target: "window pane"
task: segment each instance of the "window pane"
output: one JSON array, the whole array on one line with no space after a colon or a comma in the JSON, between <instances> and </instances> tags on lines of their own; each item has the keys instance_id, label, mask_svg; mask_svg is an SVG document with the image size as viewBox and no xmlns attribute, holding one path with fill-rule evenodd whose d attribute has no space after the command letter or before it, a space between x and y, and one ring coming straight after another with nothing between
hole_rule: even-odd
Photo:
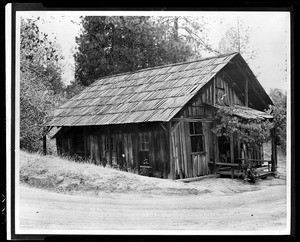
<instances>
[{"instance_id":1,"label":"window pane","mask_svg":"<svg viewBox=\"0 0 300 242\"><path fill-rule=\"evenodd\" d=\"M144 141L146 142L150 141L149 140L148 132L145 132L144 135Z\"/></svg>"},{"instance_id":2,"label":"window pane","mask_svg":"<svg viewBox=\"0 0 300 242\"><path fill-rule=\"evenodd\" d=\"M189 123L190 130L190 134L194 134L194 123L192 122Z\"/></svg>"},{"instance_id":3,"label":"window pane","mask_svg":"<svg viewBox=\"0 0 300 242\"><path fill-rule=\"evenodd\" d=\"M204 151L204 149L203 144L204 146L203 140L203 136L201 135L199 136L191 136L191 144L192 152L200 152Z\"/></svg>"},{"instance_id":4,"label":"window pane","mask_svg":"<svg viewBox=\"0 0 300 242\"><path fill-rule=\"evenodd\" d=\"M204 147L203 136L201 135L202 136L198 136L198 147L197 147L199 152L204 151Z\"/></svg>"},{"instance_id":5,"label":"window pane","mask_svg":"<svg viewBox=\"0 0 300 242\"><path fill-rule=\"evenodd\" d=\"M195 122L194 125L195 130L195 134L203 134L202 127L202 123L200 122Z\"/></svg>"},{"instance_id":6,"label":"window pane","mask_svg":"<svg viewBox=\"0 0 300 242\"><path fill-rule=\"evenodd\" d=\"M143 140L143 133L140 132L139 135L140 142L144 141Z\"/></svg>"}]
</instances>

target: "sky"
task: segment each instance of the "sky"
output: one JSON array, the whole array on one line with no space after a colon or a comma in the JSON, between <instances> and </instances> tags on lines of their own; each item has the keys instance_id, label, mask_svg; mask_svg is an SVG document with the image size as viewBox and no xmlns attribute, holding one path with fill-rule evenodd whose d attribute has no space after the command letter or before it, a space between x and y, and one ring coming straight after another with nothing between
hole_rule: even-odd
<instances>
[{"instance_id":1,"label":"sky","mask_svg":"<svg viewBox=\"0 0 300 242\"><path fill-rule=\"evenodd\" d=\"M50 38L56 38L57 43L61 46L62 53L64 57L63 68L63 80L67 83L74 79L74 60L73 56L76 44L75 39L80 33L79 17L87 15L167 15L171 16L178 15L189 15L199 17L204 17L207 23L207 35L210 45L217 50L221 39L230 25L235 25L237 17L245 26L249 27L249 49L256 51L256 58L252 63L248 63L255 74L258 74L258 79L267 92L272 88L279 88L287 91L290 81L290 14L287 12L244 12L240 11L232 12L213 12L209 11L203 12L116 12L72 12L68 11L62 12L57 11L55 12L47 11L43 12L39 11L33 12L18 12L18 17L40 17L38 24L40 31L48 34ZM203 53L203 57L213 56L213 53Z\"/></svg>"}]
</instances>

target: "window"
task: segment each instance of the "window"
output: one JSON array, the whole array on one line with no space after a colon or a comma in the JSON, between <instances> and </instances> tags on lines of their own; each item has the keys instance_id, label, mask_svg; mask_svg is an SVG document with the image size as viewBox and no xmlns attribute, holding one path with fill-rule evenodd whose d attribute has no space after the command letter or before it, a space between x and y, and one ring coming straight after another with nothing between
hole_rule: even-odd
<instances>
[{"instance_id":1,"label":"window","mask_svg":"<svg viewBox=\"0 0 300 242\"><path fill-rule=\"evenodd\" d=\"M140 151L149 151L149 136L147 132L141 132L139 133L140 143Z\"/></svg>"},{"instance_id":2,"label":"window","mask_svg":"<svg viewBox=\"0 0 300 242\"><path fill-rule=\"evenodd\" d=\"M191 147L191 151L194 152L203 152L204 150L204 138L203 134L202 123L200 122L191 122L189 123L190 127Z\"/></svg>"}]
</instances>

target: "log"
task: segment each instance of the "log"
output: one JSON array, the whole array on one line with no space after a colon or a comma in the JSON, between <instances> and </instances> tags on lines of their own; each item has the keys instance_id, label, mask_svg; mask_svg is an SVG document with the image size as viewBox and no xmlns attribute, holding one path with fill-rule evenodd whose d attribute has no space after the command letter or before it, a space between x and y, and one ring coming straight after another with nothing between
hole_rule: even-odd
<instances>
[{"instance_id":1,"label":"log","mask_svg":"<svg viewBox=\"0 0 300 242\"><path fill-rule=\"evenodd\" d=\"M207 175L203 176L190 178L180 179L176 180L178 181L186 183L191 182L199 181L204 179L213 178L217 178L221 176L218 174L210 174L212 175Z\"/></svg>"}]
</instances>

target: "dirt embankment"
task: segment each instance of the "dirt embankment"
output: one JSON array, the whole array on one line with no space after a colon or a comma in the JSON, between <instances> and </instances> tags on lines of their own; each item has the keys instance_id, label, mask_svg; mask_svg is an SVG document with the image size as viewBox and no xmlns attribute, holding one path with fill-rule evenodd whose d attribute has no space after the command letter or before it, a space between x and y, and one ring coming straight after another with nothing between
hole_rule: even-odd
<instances>
[{"instance_id":1,"label":"dirt embankment","mask_svg":"<svg viewBox=\"0 0 300 242\"><path fill-rule=\"evenodd\" d=\"M44 156L37 154L31 154L21 151L20 156L20 181L24 184L31 186L68 194L84 193L88 195L97 195L99 192L131 193L139 192L155 194L182 195L196 195L200 194L223 195L227 195L249 191L261 190L264 186L285 184L285 176L282 176L278 179L270 178L253 185L245 183L241 180L237 180L217 178L205 179L199 182L187 183L165 179L153 178L138 175L121 171L106 167L97 166L93 164L82 163L78 163L54 156Z\"/></svg>"}]
</instances>

